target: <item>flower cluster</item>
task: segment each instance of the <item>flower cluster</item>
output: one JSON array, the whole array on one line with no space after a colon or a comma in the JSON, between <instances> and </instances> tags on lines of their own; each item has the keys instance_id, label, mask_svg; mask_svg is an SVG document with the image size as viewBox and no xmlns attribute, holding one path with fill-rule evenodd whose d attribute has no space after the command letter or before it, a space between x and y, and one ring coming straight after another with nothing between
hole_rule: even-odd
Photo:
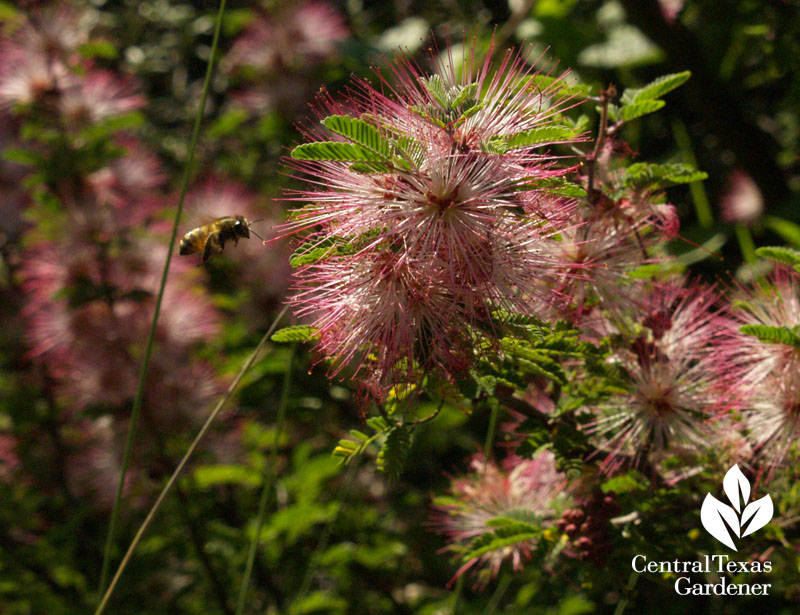
<instances>
[{"instance_id":1,"label":"flower cluster","mask_svg":"<svg viewBox=\"0 0 800 615\"><path fill-rule=\"evenodd\" d=\"M754 335L740 333L730 341L731 352L736 353L742 373L741 386L745 396L744 422L748 439L757 455L764 460L771 473L783 461L800 434L800 345L784 339L768 343ZM734 314L739 325L746 327L768 327L796 336L800 326L800 279L794 271L781 269L751 290L739 289Z\"/></svg>"},{"instance_id":2,"label":"flower cluster","mask_svg":"<svg viewBox=\"0 0 800 615\"><path fill-rule=\"evenodd\" d=\"M613 468L624 461L641 462L644 455L654 461L667 454L694 455L714 442L711 422L741 405L737 387L738 371L721 372L721 366L730 366L736 361L734 349L726 342L735 336L734 322L722 312L718 298L710 288L691 286L660 286L643 299L638 309L628 311L626 320L616 321L625 341L608 360L618 377L618 391L592 408L594 419L589 423L588 431L597 437L599 449L608 453L604 463Z\"/></svg>"},{"instance_id":3,"label":"flower cluster","mask_svg":"<svg viewBox=\"0 0 800 615\"><path fill-rule=\"evenodd\" d=\"M285 230L303 235L298 257L304 264L297 273L297 288L292 300L298 315L311 317L318 335L320 353L333 361L335 373L348 364L375 398L382 399L390 388L429 373L444 375L458 373L474 363L479 328L491 327L491 315L497 311L528 312L536 305L552 303L558 295L553 282L560 270L555 236L566 229L573 203L544 189L568 172L545 148L540 136L569 101L559 94L559 85L541 88L529 84L537 75L519 54L506 53L498 70L491 72L491 52L486 62L478 62L473 54L458 61L446 54L433 78L421 78L410 60L401 58L394 66L394 93L388 97L361 80L347 102L339 103L323 95L321 105L328 131L309 131L311 142L294 150L295 168L312 182L312 189L291 195L290 199L312 203L295 212ZM570 142L576 137L555 129L555 141Z\"/></svg>"},{"instance_id":4,"label":"flower cluster","mask_svg":"<svg viewBox=\"0 0 800 615\"><path fill-rule=\"evenodd\" d=\"M450 497L437 505L438 513L434 518L433 525L436 530L448 536L452 542L449 549L458 553L466 553L468 558L457 574L461 574L475 566L482 566L495 576L505 560L510 560L514 569L519 570L537 546L538 539L533 537L500 548L489 550L478 556L470 557L468 547L474 538L500 533L493 521L499 519L515 519L522 522L551 523L557 518L557 512L564 499L564 490L567 483L564 475L556 469L553 454L547 450L529 459L507 458L504 471L493 462L476 457L471 463L471 473L465 477L454 480L450 488Z\"/></svg>"},{"instance_id":5,"label":"flower cluster","mask_svg":"<svg viewBox=\"0 0 800 615\"><path fill-rule=\"evenodd\" d=\"M278 2L267 11L259 11L237 38L222 66L230 73L234 81L242 86L232 97L243 107L261 115L267 110L277 108L293 116L304 110L306 101L312 96L315 88L311 85L314 81L306 78L308 72L338 57L338 46L349 36L348 29L339 13L328 3L314 0L299 2Z\"/></svg>"},{"instance_id":6,"label":"flower cluster","mask_svg":"<svg viewBox=\"0 0 800 615\"><path fill-rule=\"evenodd\" d=\"M133 132L124 129L131 114L147 103L133 78L96 65L78 51L92 40L92 15L66 6L34 8L0 43L0 106L12 144L21 132L42 136L28 144L40 162L41 184L26 182L29 189L21 203L28 207L27 218L38 223L24 235L24 247L15 256L15 276L19 281L28 360L40 370L40 386L52 401L58 449L63 458L64 488L74 495L95 496L99 506L111 505L118 475L119 434L124 432L127 410L136 391L142 349L148 333L157 289L166 254L157 219L166 207L166 175L157 156ZM198 272L187 262L175 262L166 288L143 409L150 432L194 423L209 397L220 390L221 383L208 363L193 358L192 348L219 331L219 315L200 288Z\"/></svg>"}]
</instances>

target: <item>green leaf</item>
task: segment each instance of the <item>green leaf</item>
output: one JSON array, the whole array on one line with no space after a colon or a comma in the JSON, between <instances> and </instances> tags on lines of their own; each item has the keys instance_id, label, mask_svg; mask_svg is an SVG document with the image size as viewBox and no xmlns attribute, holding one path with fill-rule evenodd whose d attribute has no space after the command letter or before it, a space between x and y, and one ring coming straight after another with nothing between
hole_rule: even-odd
<instances>
[{"instance_id":1,"label":"green leaf","mask_svg":"<svg viewBox=\"0 0 800 615\"><path fill-rule=\"evenodd\" d=\"M7 161L26 166L36 166L42 162L42 159L40 155L28 149L12 147L8 147L2 151L2 158Z\"/></svg>"},{"instance_id":2,"label":"green leaf","mask_svg":"<svg viewBox=\"0 0 800 615\"><path fill-rule=\"evenodd\" d=\"M544 126L504 137L505 145L505 150L512 150L547 143L563 142L575 138L576 134L573 130L565 126Z\"/></svg>"},{"instance_id":3,"label":"green leaf","mask_svg":"<svg viewBox=\"0 0 800 615\"><path fill-rule=\"evenodd\" d=\"M356 173L365 174L382 174L391 173L393 169L389 164L374 162L370 163L357 162L349 166L350 170Z\"/></svg>"},{"instance_id":4,"label":"green leaf","mask_svg":"<svg viewBox=\"0 0 800 615\"><path fill-rule=\"evenodd\" d=\"M15 8L13 4L5 1L0 1L0 21L6 21L15 18L19 15L19 11Z\"/></svg>"},{"instance_id":5,"label":"green leaf","mask_svg":"<svg viewBox=\"0 0 800 615\"><path fill-rule=\"evenodd\" d=\"M447 89L443 80L440 75L432 75L430 78L421 80L426 88L437 102L446 109L450 109L447 93Z\"/></svg>"},{"instance_id":6,"label":"green leaf","mask_svg":"<svg viewBox=\"0 0 800 615\"><path fill-rule=\"evenodd\" d=\"M635 163L627 168L621 182L626 187L637 189L660 189L675 185L704 180L708 177L707 173L693 169L687 165L675 163L666 164Z\"/></svg>"},{"instance_id":7,"label":"green leaf","mask_svg":"<svg viewBox=\"0 0 800 615\"><path fill-rule=\"evenodd\" d=\"M626 105L659 98L683 84L691 77L691 71L685 71L678 73L665 75L660 77L643 87L634 89L630 88L626 89L621 98L621 102Z\"/></svg>"},{"instance_id":8,"label":"green leaf","mask_svg":"<svg viewBox=\"0 0 800 615\"><path fill-rule=\"evenodd\" d=\"M400 425L391 428L388 432L377 458L377 467L389 477L390 481L394 481L398 480L403 469L404 464L411 446L411 429Z\"/></svg>"},{"instance_id":9,"label":"green leaf","mask_svg":"<svg viewBox=\"0 0 800 615\"><path fill-rule=\"evenodd\" d=\"M563 177L551 177L547 178L525 178L515 185L515 190L522 191L536 190L550 194L572 198L581 198L587 196L585 190L580 186Z\"/></svg>"},{"instance_id":10,"label":"green leaf","mask_svg":"<svg viewBox=\"0 0 800 615\"><path fill-rule=\"evenodd\" d=\"M472 83L465 86L462 86L459 94L453 99L452 104L452 108L458 108L462 105L469 99L474 98L476 93L478 92L479 85L476 83Z\"/></svg>"},{"instance_id":11,"label":"green leaf","mask_svg":"<svg viewBox=\"0 0 800 615\"><path fill-rule=\"evenodd\" d=\"M118 52L115 46L110 41L91 41L81 45L78 49L79 53L85 58L95 58L112 59L117 57Z\"/></svg>"},{"instance_id":12,"label":"green leaf","mask_svg":"<svg viewBox=\"0 0 800 615\"><path fill-rule=\"evenodd\" d=\"M318 161L371 162L380 162L385 161L386 157L371 150L364 146L350 143L329 141L302 144L294 148L291 153L292 157L299 160Z\"/></svg>"},{"instance_id":13,"label":"green leaf","mask_svg":"<svg viewBox=\"0 0 800 615\"><path fill-rule=\"evenodd\" d=\"M587 98L591 92L591 86L579 83L574 84L570 84L561 79L547 75L538 74L522 79L520 83L521 88L525 88L531 90L539 90L543 95L568 97Z\"/></svg>"},{"instance_id":14,"label":"green leaf","mask_svg":"<svg viewBox=\"0 0 800 615\"><path fill-rule=\"evenodd\" d=\"M312 327L305 325L296 325L283 328L275 332L271 337L271 341L278 343L299 342L306 342L318 338L318 333Z\"/></svg>"},{"instance_id":15,"label":"green leaf","mask_svg":"<svg viewBox=\"0 0 800 615\"><path fill-rule=\"evenodd\" d=\"M289 609L289 615L320 615L324 614L333 615L342 615L347 612L347 601L343 598L326 593L322 591L315 591L307 595L297 598L291 605Z\"/></svg>"},{"instance_id":16,"label":"green leaf","mask_svg":"<svg viewBox=\"0 0 800 615\"><path fill-rule=\"evenodd\" d=\"M756 255L763 258L793 266L800 265L800 251L785 247L775 246L768 247L761 247L756 249Z\"/></svg>"},{"instance_id":17,"label":"green leaf","mask_svg":"<svg viewBox=\"0 0 800 615\"><path fill-rule=\"evenodd\" d=\"M762 342L773 344L781 344L794 347L800 347L800 337L798 334L797 327L791 329L785 326L780 327L776 326L760 325L744 325L739 329L743 334L754 336Z\"/></svg>"},{"instance_id":18,"label":"green leaf","mask_svg":"<svg viewBox=\"0 0 800 615\"><path fill-rule=\"evenodd\" d=\"M646 489L650 486L648 482L638 471L632 470L622 474L611 478L605 481L601 486L602 492L626 493Z\"/></svg>"},{"instance_id":19,"label":"green leaf","mask_svg":"<svg viewBox=\"0 0 800 615\"><path fill-rule=\"evenodd\" d=\"M764 224L772 231L781 236L782 239L796 246L800 247L800 225L785 219L773 216L767 216L764 220Z\"/></svg>"},{"instance_id":20,"label":"green leaf","mask_svg":"<svg viewBox=\"0 0 800 615\"><path fill-rule=\"evenodd\" d=\"M630 271L626 272L626 276L635 279L651 279L663 271L661 264L657 263L649 263L641 265Z\"/></svg>"},{"instance_id":21,"label":"green leaf","mask_svg":"<svg viewBox=\"0 0 800 615\"><path fill-rule=\"evenodd\" d=\"M659 110L666 105L663 100L643 100L645 101L638 102L623 106L620 112L620 119L627 121L634 119Z\"/></svg>"},{"instance_id":22,"label":"green leaf","mask_svg":"<svg viewBox=\"0 0 800 615\"><path fill-rule=\"evenodd\" d=\"M384 138L376 127L361 119L357 119L346 115L331 115L322 120L322 124L332 131L354 142L367 148L384 159L389 159L392 154L392 147L390 142Z\"/></svg>"},{"instance_id":23,"label":"green leaf","mask_svg":"<svg viewBox=\"0 0 800 615\"><path fill-rule=\"evenodd\" d=\"M352 254L363 248L368 243L372 241L382 233L382 229L375 229L354 238L336 237L330 237L321 241L305 242L296 249L289 259L290 265L294 268L316 263L331 257Z\"/></svg>"},{"instance_id":24,"label":"green leaf","mask_svg":"<svg viewBox=\"0 0 800 615\"><path fill-rule=\"evenodd\" d=\"M250 116L249 112L243 109L235 109L225 113L216 119L207 132L210 137L216 138L233 135L235 132Z\"/></svg>"},{"instance_id":25,"label":"green leaf","mask_svg":"<svg viewBox=\"0 0 800 615\"><path fill-rule=\"evenodd\" d=\"M229 484L253 487L260 485L263 479L261 473L250 467L235 465L215 465L197 468L194 473L194 480L197 486L202 489L224 484Z\"/></svg>"}]
</instances>

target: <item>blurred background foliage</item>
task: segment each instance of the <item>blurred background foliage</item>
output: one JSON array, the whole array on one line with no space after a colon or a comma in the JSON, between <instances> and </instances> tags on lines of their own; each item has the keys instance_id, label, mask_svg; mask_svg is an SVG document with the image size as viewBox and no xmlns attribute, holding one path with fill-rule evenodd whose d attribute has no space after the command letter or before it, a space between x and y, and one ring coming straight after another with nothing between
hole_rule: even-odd
<instances>
[{"instance_id":1,"label":"blurred background foliage","mask_svg":"<svg viewBox=\"0 0 800 615\"><path fill-rule=\"evenodd\" d=\"M58 4L79 16L60 25L81 41L74 50L86 71L106 70L133 82L143 100L117 116L60 129L45 110L19 111L6 96L0 122L0 259L0 611L7 614L92 612L102 551L132 396L119 382L134 375L145 339L137 316L147 317L168 231L210 49L216 3L116 0L68 3L0 3L5 40L0 65L11 66L10 52L26 15L51 19ZM791 0L712 2L697 0L427 0L253 3L233 0L225 13L221 45L181 233L196 225L203 215L245 214L265 230L283 216L280 189L293 186L281 158L301 137L299 130L320 87L342 92L352 73L368 78L400 46L425 65L428 47L460 42L463 33L510 46L529 40L543 55L543 66L558 60L595 89L637 87L664 73L691 70L693 77L660 112L626 126L623 136L637 156L652 162L683 161L707 171L709 180L669 191L683 223L673 249L698 276L751 278L757 267L753 246L783 244L800 248L798 140L800 136L800 5ZM113 599L113 613L232 613L270 450L278 437L277 478L268 505L248 608L259 613L542 613L564 615L614 611L624 596L630 613L746 613L756 602L711 597L675 600L670 579L642 578L634 589L629 586L630 560L614 556L601 569L569 559L559 564L537 558L518 575L506 570L485 591L451 580L457 570L440 551L446 541L425 528L431 500L482 446L489 413L467 415L448 405L435 421L418 428L403 474L393 482L376 470L373 449L347 467L330 454L339 439L362 423L347 383L328 380L312 355L277 344L255 365L140 548ZM287 246L249 241L211 261L206 270L178 261L171 275L180 280L173 302L165 305L151 380L161 383L146 401L114 559L115 563L209 407L273 319L288 285ZM654 495L643 512L646 520L625 551L671 560L684 543L712 553L715 545L696 528L701 495L717 486L697 481L680 485L698 505L677 511L666 493ZM113 201L98 189L106 169L125 151L140 153L141 215L115 209L100 222L87 222L86 209ZM775 553L775 597L757 602L763 612L796 612L796 563ZM770 489L790 531L800 494L788 480ZM287 424L279 436L274 427L284 374L292 365ZM111 322L92 315L98 300L115 308L134 301ZM79 178L95 177L90 206L86 190L61 188ZM789 554L797 549L778 527L763 540L782 541ZM94 274L95 264L123 263L121 273Z\"/></svg>"}]
</instances>

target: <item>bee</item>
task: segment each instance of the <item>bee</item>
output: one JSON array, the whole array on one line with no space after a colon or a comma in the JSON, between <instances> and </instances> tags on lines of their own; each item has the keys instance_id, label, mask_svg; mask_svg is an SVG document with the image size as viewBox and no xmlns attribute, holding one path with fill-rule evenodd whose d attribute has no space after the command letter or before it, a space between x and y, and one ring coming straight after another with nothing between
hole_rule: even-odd
<instances>
[{"instance_id":1,"label":"bee","mask_svg":"<svg viewBox=\"0 0 800 615\"><path fill-rule=\"evenodd\" d=\"M240 238L250 238L250 225L260 220L249 222L243 215L219 217L207 224L198 227L185 234L180 243L179 250L179 255L187 255L202 252L202 264L206 263L212 255L221 253L227 241L232 240L236 246ZM254 235L263 240L256 232L252 231Z\"/></svg>"}]
</instances>

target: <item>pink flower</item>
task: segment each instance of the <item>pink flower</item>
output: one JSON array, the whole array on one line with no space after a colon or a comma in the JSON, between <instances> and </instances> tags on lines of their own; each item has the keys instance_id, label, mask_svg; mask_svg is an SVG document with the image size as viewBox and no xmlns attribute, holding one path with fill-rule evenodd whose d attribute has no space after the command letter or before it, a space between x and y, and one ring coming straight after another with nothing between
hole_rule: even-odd
<instances>
[{"instance_id":1,"label":"pink flower","mask_svg":"<svg viewBox=\"0 0 800 615\"><path fill-rule=\"evenodd\" d=\"M68 71L62 63L47 56L3 40L0 44L0 108L7 108L19 105L27 106L36 103L50 107L57 94L59 86L67 77Z\"/></svg>"},{"instance_id":2,"label":"pink flower","mask_svg":"<svg viewBox=\"0 0 800 615\"><path fill-rule=\"evenodd\" d=\"M30 250L23 260L21 275L28 302L23 311L31 360L47 364L61 395L69 399L75 407L102 402L115 406L128 402L134 395L138 372L138 358L130 353L140 348L147 335L164 248L142 243L132 243L113 260L108 260L99 247L77 243L60 246L45 244ZM157 359L171 365L185 364L187 351L195 344L214 336L218 331L218 315L207 299L190 285L191 276L173 276L166 288L157 335ZM205 399L203 388L186 376L187 400L195 399L193 391Z\"/></svg>"},{"instance_id":3,"label":"pink flower","mask_svg":"<svg viewBox=\"0 0 800 615\"><path fill-rule=\"evenodd\" d=\"M796 345L763 342L754 336L740 333L730 342L739 359L739 368L744 371L742 385L747 394L747 405L744 415L748 436L756 454L763 460L771 475L775 468L782 464L792 446L800 436L800 349ZM762 326L781 328L788 332L797 331L800 326L800 278L789 269L780 269L765 282L758 285L751 291L740 290L738 299L734 304L734 311L739 325Z\"/></svg>"},{"instance_id":4,"label":"pink flower","mask_svg":"<svg viewBox=\"0 0 800 615\"><path fill-rule=\"evenodd\" d=\"M144 97L137 93L138 86L132 78L119 76L112 72L93 68L85 75L81 76L70 74L61 87L61 96L59 102L59 109L65 120L71 124L76 123L80 125L98 122L104 119L126 113L143 107L146 101Z\"/></svg>"},{"instance_id":5,"label":"pink flower","mask_svg":"<svg viewBox=\"0 0 800 615\"><path fill-rule=\"evenodd\" d=\"M162 206L158 191L165 184L166 176L156 155L148 150L136 139L126 136L118 136L115 143L125 151L120 156L110 161L108 165L88 176L87 183L96 196L98 203L94 207L101 208L106 205L110 205L116 210L114 224L118 226L138 226L146 222Z\"/></svg>"},{"instance_id":6,"label":"pink flower","mask_svg":"<svg viewBox=\"0 0 800 615\"><path fill-rule=\"evenodd\" d=\"M270 14L261 15L248 25L235 43L225 63L231 67L245 66L268 72L278 71L285 68L302 69L335 55L337 43L349 36L347 28L338 12L327 2L307 1L287 4L284 9Z\"/></svg>"},{"instance_id":7,"label":"pink flower","mask_svg":"<svg viewBox=\"0 0 800 615\"><path fill-rule=\"evenodd\" d=\"M764 199L758 187L749 175L739 169L731 174L726 192L722 198L721 202L722 218L728 222L739 222L745 224L749 224L757 220L762 214L764 210Z\"/></svg>"},{"instance_id":8,"label":"pink flower","mask_svg":"<svg viewBox=\"0 0 800 615\"><path fill-rule=\"evenodd\" d=\"M511 518L539 525L552 523L556 519L559 506L562 502L567 482L565 476L556 469L554 455L549 451L543 451L531 459L510 458L506 464L506 471L501 470L494 462L485 462L477 456L470 464L472 471L470 475L452 481L448 498L436 504L438 510L433 519L433 527L439 532L446 535L451 543L447 550L462 554L474 539L484 535L497 533L497 528L490 523L496 518ZM529 539L492 550L468 561L458 570L456 577L477 566L484 568L482 581L487 582L489 576L496 576L503 562L508 560L516 572L539 546L537 539Z\"/></svg>"},{"instance_id":9,"label":"pink flower","mask_svg":"<svg viewBox=\"0 0 800 615\"><path fill-rule=\"evenodd\" d=\"M713 290L695 285L685 287L669 286L653 290L638 310L633 310L624 321L618 321L616 326L628 340L628 345L620 347L609 361L609 368L617 374L616 387L621 389L591 409L596 417L588 424L588 432L593 435L599 448L607 453L603 468L613 471L627 459L637 463L647 458L656 463L669 453L691 457L706 449L711 441L711 420L741 405L741 395L736 384L736 371L722 371L735 365L735 353L727 342L734 333L732 321L723 314Z\"/></svg>"},{"instance_id":10,"label":"pink flower","mask_svg":"<svg viewBox=\"0 0 800 615\"><path fill-rule=\"evenodd\" d=\"M387 97L360 80L347 103L337 103L324 96L320 101L326 112L365 120L394 153L374 172L337 160L294 160L295 165L311 188L293 194L290 199L307 203L285 227L287 232L303 234L303 254L318 254L297 273L298 291L293 299L297 313L312 317L321 337L320 350L338 366L351 362L357 373L371 372L371 389L379 397L394 385L432 369L449 374L469 366L475 357L473 327L497 310L530 312L553 292L546 282L554 278L557 264L554 236L562 230L574 205L538 189L536 183L566 174L540 143L505 146L519 132L550 125L555 113L566 104L555 95L556 87L541 89L520 87L533 73L520 56L508 53L495 73L490 72L490 60L477 65L472 54L464 59L463 73L459 73L452 55L435 76L425 79L408 58L400 58L392 68L398 83ZM310 132L311 143L340 138L319 130ZM378 358L365 369L366 357Z\"/></svg>"}]
</instances>

